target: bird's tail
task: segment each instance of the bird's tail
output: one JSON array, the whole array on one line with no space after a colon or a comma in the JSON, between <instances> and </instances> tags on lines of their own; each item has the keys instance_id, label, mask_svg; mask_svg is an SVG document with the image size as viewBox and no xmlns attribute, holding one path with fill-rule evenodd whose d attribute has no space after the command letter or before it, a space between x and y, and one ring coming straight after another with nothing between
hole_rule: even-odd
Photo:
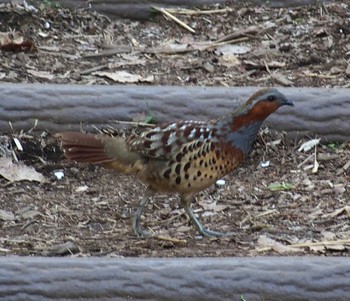
<instances>
[{"instance_id":1,"label":"bird's tail","mask_svg":"<svg viewBox=\"0 0 350 301\"><path fill-rule=\"evenodd\" d=\"M142 157L137 153L129 151L126 141L120 137L112 137L105 135L85 134L78 132L63 132L56 135L61 141L61 144L64 154L67 159L82 163L88 163L99 164L105 167L114 169L123 173L137 173L142 167Z\"/></svg>"}]
</instances>

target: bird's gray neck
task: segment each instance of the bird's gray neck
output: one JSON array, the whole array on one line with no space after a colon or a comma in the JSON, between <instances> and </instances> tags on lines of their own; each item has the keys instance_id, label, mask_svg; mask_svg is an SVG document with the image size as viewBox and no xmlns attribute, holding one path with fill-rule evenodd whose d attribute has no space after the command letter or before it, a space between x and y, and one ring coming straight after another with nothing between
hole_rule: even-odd
<instances>
[{"instance_id":1,"label":"bird's gray neck","mask_svg":"<svg viewBox=\"0 0 350 301\"><path fill-rule=\"evenodd\" d=\"M249 151L252 145L256 138L256 136L261 126L262 122L263 121L256 121L243 126L242 126L238 129L234 131L226 131L221 133L222 138L227 142L233 147L240 150L244 153L244 155L248 154ZM223 127L227 129L229 127Z\"/></svg>"}]
</instances>

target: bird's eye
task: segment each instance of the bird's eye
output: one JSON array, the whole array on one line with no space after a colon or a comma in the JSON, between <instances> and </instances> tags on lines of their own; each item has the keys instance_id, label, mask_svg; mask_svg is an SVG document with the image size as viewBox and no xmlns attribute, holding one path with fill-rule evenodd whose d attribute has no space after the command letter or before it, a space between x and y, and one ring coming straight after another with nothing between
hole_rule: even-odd
<instances>
[{"instance_id":1,"label":"bird's eye","mask_svg":"<svg viewBox=\"0 0 350 301\"><path fill-rule=\"evenodd\" d=\"M267 99L267 100L272 102L273 101L275 100L275 96L273 95L269 95Z\"/></svg>"}]
</instances>

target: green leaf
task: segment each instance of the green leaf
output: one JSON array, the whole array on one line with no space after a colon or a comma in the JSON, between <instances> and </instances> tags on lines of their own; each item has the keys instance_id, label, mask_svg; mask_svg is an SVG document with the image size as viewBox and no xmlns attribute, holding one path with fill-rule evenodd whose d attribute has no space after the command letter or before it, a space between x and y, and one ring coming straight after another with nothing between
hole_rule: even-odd
<instances>
[{"instance_id":1,"label":"green leaf","mask_svg":"<svg viewBox=\"0 0 350 301\"><path fill-rule=\"evenodd\" d=\"M275 182L274 183L270 183L268 186L268 189L272 191L283 191L290 190L294 187L291 184L282 182L283 183Z\"/></svg>"},{"instance_id":2,"label":"green leaf","mask_svg":"<svg viewBox=\"0 0 350 301\"><path fill-rule=\"evenodd\" d=\"M147 108L147 113L145 117L144 122L150 124L157 124L156 117L155 118L155 113L151 110L147 101L145 99L145 101Z\"/></svg>"},{"instance_id":3,"label":"green leaf","mask_svg":"<svg viewBox=\"0 0 350 301\"><path fill-rule=\"evenodd\" d=\"M338 145L334 143L329 143L331 144L326 145L333 150L336 150L338 146Z\"/></svg>"}]
</instances>

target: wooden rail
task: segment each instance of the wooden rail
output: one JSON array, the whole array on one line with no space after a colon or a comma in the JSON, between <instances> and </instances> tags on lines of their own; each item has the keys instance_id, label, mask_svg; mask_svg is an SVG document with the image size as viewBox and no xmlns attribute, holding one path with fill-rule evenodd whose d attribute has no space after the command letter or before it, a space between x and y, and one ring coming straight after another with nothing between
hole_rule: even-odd
<instances>
[{"instance_id":1,"label":"wooden rail","mask_svg":"<svg viewBox=\"0 0 350 301\"><path fill-rule=\"evenodd\" d=\"M145 258L60 258L30 257L0 257L0 299L9 301L78 300L183 300L190 301L195 300L210 301L214 300L281 301L348 301L350 294L350 258L330 257L277 257L237 258L165 258L161 259Z\"/></svg>"},{"instance_id":2,"label":"wooden rail","mask_svg":"<svg viewBox=\"0 0 350 301\"><path fill-rule=\"evenodd\" d=\"M146 113L150 109L159 122L168 122L181 119L193 119L204 120L211 119L231 111L259 88L255 87L234 87L230 88L212 87L142 86L94 86L72 85L8 84L0 84L0 131L9 131L9 121L16 130L27 130L33 127L38 119L36 130L41 131L45 129L54 132L84 128L90 130L92 125L99 127L109 124L114 125L116 120L130 121L141 113ZM285 131L292 137L307 135L321 137L324 141L339 142L350 141L350 89L302 88L278 88L289 97L294 100L295 107L282 108L265 122L272 129Z\"/></svg>"}]
</instances>

